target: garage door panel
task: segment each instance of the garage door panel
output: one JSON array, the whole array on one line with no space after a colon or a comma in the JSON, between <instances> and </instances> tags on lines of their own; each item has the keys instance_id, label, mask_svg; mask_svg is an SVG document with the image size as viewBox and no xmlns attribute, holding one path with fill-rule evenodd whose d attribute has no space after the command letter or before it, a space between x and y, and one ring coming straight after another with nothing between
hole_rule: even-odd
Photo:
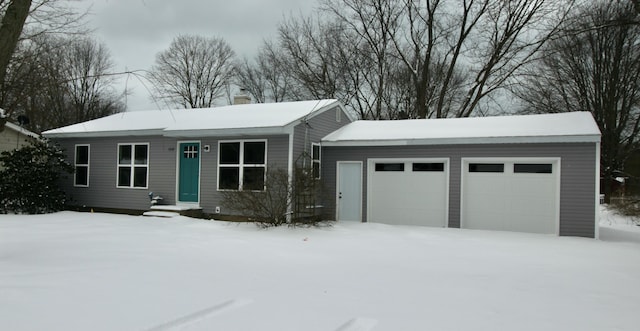
<instances>
[{"instance_id":1,"label":"garage door panel","mask_svg":"<svg viewBox=\"0 0 640 331\"><path fill-rule=\"evenodd\" d=\"M462 204L462 226L471 229L502 230L541 233L556 233L557 207L559 203L559 194L558 190L559 176L557 167L558 161L543 160L544 164L537 164L530 161L526 164L522 165L520 161L513 161L496 159L492 162L504 164L503 172L486 173L482 172L472 172L491 168L476 168L472 169L470 160L463 162ZM527 171L541 171L545 173L527 173ZM515 164L520 164L519 168L515 168Z\"/></svg>"},{"instance_id":2,"label":"garage door panel","mask_svg":"<svg viewBox=\"0 0 640 331\"><path fill-rule=\"evenodd\" d=\"M470 214L465 220L465 228L472 229L495 230L503 230L505 226L504 218L503 214L492 211L485 211L478 213Z\"/></svg>"},{"instance_id":3,"label":"garage door panel","mask_svg":"<svg viewBox=\"0 0 640 331\"><path fill-rule=\"evenodd\" d=\"M370 163L369 172L368 220L374 222L393 224L402 224L436 226L441 227L446 226L447 210L447 172L442 164L423 163L416 167L412 166L414 161L404 161L403 171L375 171L382 169L400 169L396 161L377 160ZM375 163L387 163L386 167Z\"/></svg>"}]
</instances>

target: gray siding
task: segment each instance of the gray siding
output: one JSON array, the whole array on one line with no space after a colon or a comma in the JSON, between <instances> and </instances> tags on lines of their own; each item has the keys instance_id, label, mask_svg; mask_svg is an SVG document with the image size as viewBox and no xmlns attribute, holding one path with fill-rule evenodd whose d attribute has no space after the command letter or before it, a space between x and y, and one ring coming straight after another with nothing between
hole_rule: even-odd
<instances>
[{"instance_id":1,"label":"gray siding","mask_svg":"<svg viewBox=\"0 0 640 331\"><path fill-rule=\"evenodd\" d=\"M321 113L313 117L307 121L308 125L301 123L295 126L294 129L293 155L294 161L298 160L303 154L305 152L310 153L311 143L319 143L322 138L332 132L351 122L348 116L344 113L340 107L336 106ZM337 121L337 117L336 112L340 112L340 121Z\"/></svg>"},{"instance_id":2,"label":"gray siding","mask_svg":"<svg viewBox=\"0 0 640 331\"><path fill-rule=\"evenodd\" d=\"M74 144L90 144L90 164L89 187L74 187L72 175L62 181L63 187L71 199L70 204L81 206L124 209L145 210L149 208L148 192L152 191L157 195L162 195L165 204L176 204L177 142L182 141L201 141L201 146L210 145L210 152L201 152L200 181L200 205L205 213L215 213L215 206L221 206L221 197L217 189L217 176L218 138L177 139L158 136L148 137L72 138L57 140L66 151L68 161L73 164L74 160ZM117 160L117 147L119 143L149 143L149 176L147 189L116 188ZM226 137L219 140L234 140L267 139L267 167L280 167L287 168L289 135L265 136L254 137L241 136L235 137ZM222 213L229 212L222 208Z\"/></svg>"},{"instance_id":3,"label":"gray siding","mask_svg":"<svg viewBox=\"0 0 640 331\"><path fill-rule=\"evenodd\" d=\"M155 136L151 137L127 137L109 138L61 139L57 141L66 149L69 162L73 164L75 144L90 144L89 187L73 187L73 175L69 176L63 183L66 192L71 199L70 203L74 205L95 207L143 210L148 209L149 205L148 193L152 191L163 196L166 203L175 203L175 194L167 194L175 191L176 166L175 155L175 139ZM117 160L117 147L119 143L149 143L149 162L148 189L116 188Z\"/></svg>"},{"instance_id":4,"label":"gray siding","mask_svg":"<svg viewBox=\"0 0 640 331\"><path fill-rule=\"evenodd\" d=\"M218 173L217 169L218 161L218 141L244 140L267 139L267 169L281 168L286 169L288 157L288 146L289 142L288 135L277 135L279 136L259 137L250 137L246 136L234 137L226 137L221 139L213 138L201 138L202 146L209 145L211 149L209 153L202 153L201 163L200 194L200 205L205 213L215 213L215 206L220 206L222 214L237 214L238 212L225 209L221 204L222 197L220 193L217 189L217 180Z\"/></svg>"},{"instance_id":5,"label":"gray siding","mask_svg":"<svg viewBox=\"0 0 640 331\"><path fill-rule=\"evenodd\" d=\"M363 199L362 203L363 221L366 221L367 181L367 158L416 158L445 157L450 158L449 227L460 227L460 203L461 159L469 157L556 157L561 158L560 211L560 235L594 237L596 173L596 148L594 143L573 143L569 144L518 144L411 146L357 147L322 147L322 177L329 198L324 203L328 217L335 218L336 161L363 161Z\"/></svg>"}]
</instances>

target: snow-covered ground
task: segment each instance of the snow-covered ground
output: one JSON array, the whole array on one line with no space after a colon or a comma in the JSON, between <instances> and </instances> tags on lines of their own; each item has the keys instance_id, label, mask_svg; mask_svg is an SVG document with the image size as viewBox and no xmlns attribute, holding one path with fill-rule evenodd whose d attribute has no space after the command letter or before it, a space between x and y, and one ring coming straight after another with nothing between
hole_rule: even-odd
<instances>
[{"instance_id":1,"label":"snow-covered ground","mask_svg":"<svg viewBox=\"0 0 640 331\"><path fill-rule=\"evenodd\" d=\"M353 223L343 223L323 228L281 228L264 230L251 225L178 218L171 219L91 213L64 212L37 216L0 215L0 330L341 330L637 330L640 325L640 228L604 211L600 240L515 233Z\"/></svg>"}]
</instances>

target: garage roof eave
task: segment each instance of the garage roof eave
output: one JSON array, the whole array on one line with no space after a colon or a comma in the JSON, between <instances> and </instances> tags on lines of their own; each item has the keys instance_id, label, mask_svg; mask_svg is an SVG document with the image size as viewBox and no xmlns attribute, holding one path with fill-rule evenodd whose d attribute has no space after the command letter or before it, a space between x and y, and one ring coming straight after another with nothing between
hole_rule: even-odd
<instances>
[{"instance_id":1,"label":"garage roof eave","mask_svg":"<svg viewBox=\"0 0 640 331\"><path fill-rule=\"evenodd\" d=\"M600 143L600 135L565 135L563 136L528 136L506 137L472 137L450 138L405 139L381 139L377 140L373 139L361 140L323 140L322 145L327 147L340 146L397 146L420 145L452 145L475 144L512 144L535 143Z\"/></svg>"}]
</instances>

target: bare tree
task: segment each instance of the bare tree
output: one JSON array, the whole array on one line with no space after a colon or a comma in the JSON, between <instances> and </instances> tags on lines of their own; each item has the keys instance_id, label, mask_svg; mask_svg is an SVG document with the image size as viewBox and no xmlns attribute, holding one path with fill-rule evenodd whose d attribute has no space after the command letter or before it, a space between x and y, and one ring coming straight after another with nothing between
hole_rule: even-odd
<instances>
[{"instance_id":1,"label":"bare tree","mask_svg":"<svg viewBox=\"0 0 640 331\"><path fill-rule=\"evenodd\" d=\"M397 112L397 106L388 100L392 74L397 73L396 60L392 53L393 49L392 40L394 36L392 32L397 28L400 8L394 1L378 0L365 1L353 0L323 0L323 9L343 23L343 28L348 30L350 34L349 51L353 54L351 58L352 66L348 72L355 87L353 101L356 105L357 112L364 118L381 119L389 117L389 113Z\"/></svg>"},{"instance_id":2,"label":"bare tree","mask_svg":"<svg viewBox=\"0 0 640 331\"><path fill-rule=\"evenodd\" d=\"M234 52L226 41L221 38L208 38L191 35L180 35L173 40L169 48L156 56L155 64L150 71L149 80L153 82L156 97L169 103L186 108L201 108L212 107L215 100L224 95L226 86L231 83L234 73Z\"/></svg>"},{"instance_id":3,"label":"bare tree","mask_svg":"<svg viewBox=\"0 0 640 331\"><path fill-rule=\"evenodd\" d=\"M80 12L74 7L68 4L69 0L0 0L0 104L11 114L13 110L13 105L8 103L4 96L7 95L6 90L14 88L11 82L7 82L6 77L10 68L22 65L22 63L15 63L18 59L30 61L22 57L15 57L15 51L20 45L44 34L53 35L86 35L85 23L86 11Z\"/></svg>"},{"instance_id":4,"label":"bare tree","mask_svg":"<svg viewBox=\"0 0 640 331\"><path fill-rule=\"evenodd\" d=\"M636 14L640 14L640 0L632 0L632 3L634 7Z\"/></svg>"},{"instance_id":5,"label":"bare tree","mask_svg":"<svg viewBox=\"0 0 640 331\"><path fill-rule=\"evenodd\" d=\"M321 22L330 22L342 31L330 33L325 29L321 35L325 38L340 36L348 56L339 59L346 64L346 77L350 80L348 100L363 118L397 118L464 117L472 115L493 94L507 86L522 66L536 58L540 48L557 30L557 26L571 7L573 0L456 0L411 0L393 1L371 0L322 0L322 12L330 15ZM291 24L283 24L289 30L305 30ZM302 39L287 38L281 33L281 40L294 40L294 46ZM310 24L301 24L306 30ZM300 44L297 49L306 49ZM340 50L333 48L334 54ZM321 72L311 67L314 72Z\"/></svg>"},{"instance_id":6,"label":"bare tree","mask_svg":"<svg viewBox=\"0 0 640 331\"><path fill-rule=\"evenodd\" d=\"M296 99L315 98L313 99L334 98L345 99L344 95L349 94L351 90L346 78L347 66L341 58L342 52L345 48L344 41L339 33L341 27L319 19L305 18L295 18L291 17L280 24L278 28L278 44L279 50L276 54L280 56L279 62L285 64L280 67L286 68L288 76L295 81L290 90L290 95Z\"/></svg>"},{"instance_id":7,"label":"bare tree","mask_svg":"<svg viewBox=\"0 0 640 331\"><path fill-rule=\"evenodd\" d=\"M530 112L549 113L572 111L591 111L602 133L601 150L602 175L605 179L603 187L606 198L609 198L612 189L610 179L616 171L623 171L624 163L633 150L640 147L640 140L638 136L640 129L640 26L635 24L609 24L610 22L625 21L636 14L632 4L599 0L581 7L570 19L566 20L563 31L564 35L545 46L543 59L531 68L516 93L525 103L524 111Z\"/></svg>"},{"instance_id":8,"label":"bare tree","mask_svg":"<svg viewBox=\"0 0 640 331\"><path fill-rule=\"evenodd\" d=\"M289 94L292 83L288 78L286 64L281 61L281 56L279 48L275 47L272 43L267 41L260 49L255 61L250 61L246 58L242 63L238 63L236 69L236 83L240 86L248 91L257 103L272 102L280 102L290 100Z\"/></svg>"},{"instance_id":9,"label":"bare tree","mask_svg":"<svg viewBox=\"0 0 640 331\"><path fill-rule=\"evenodd\" d=\"M0 25L0 91L4 91L5 79L9 64L14 52L23 29L31 4L31 0L19 0L11 1L7 4L2 0L0 4L3 13ZM0 129L2 129L7 119L3 116L0 120Z\"/></svg>"},{"instance_id":10,"label":"bare tree","mask_svg":"<svg viewBox=\"0 0 640 331\"><path fill-rule=\"evenodd\" d=\"M11 96L13 107L17 113L26 115L30 118L29 129L38 132L51 128L80 122L105 116L124 110L124 105L121 101L121 97L115 93L113 76L109 73L113 66L108 51L105 46L87 38L63 38L46 35L42 35L33 39L18 52L18 57L30 60L18 61L21 65L10 71L12 83L20 89L14 89Z\"/></svg>"}]
</instances>

